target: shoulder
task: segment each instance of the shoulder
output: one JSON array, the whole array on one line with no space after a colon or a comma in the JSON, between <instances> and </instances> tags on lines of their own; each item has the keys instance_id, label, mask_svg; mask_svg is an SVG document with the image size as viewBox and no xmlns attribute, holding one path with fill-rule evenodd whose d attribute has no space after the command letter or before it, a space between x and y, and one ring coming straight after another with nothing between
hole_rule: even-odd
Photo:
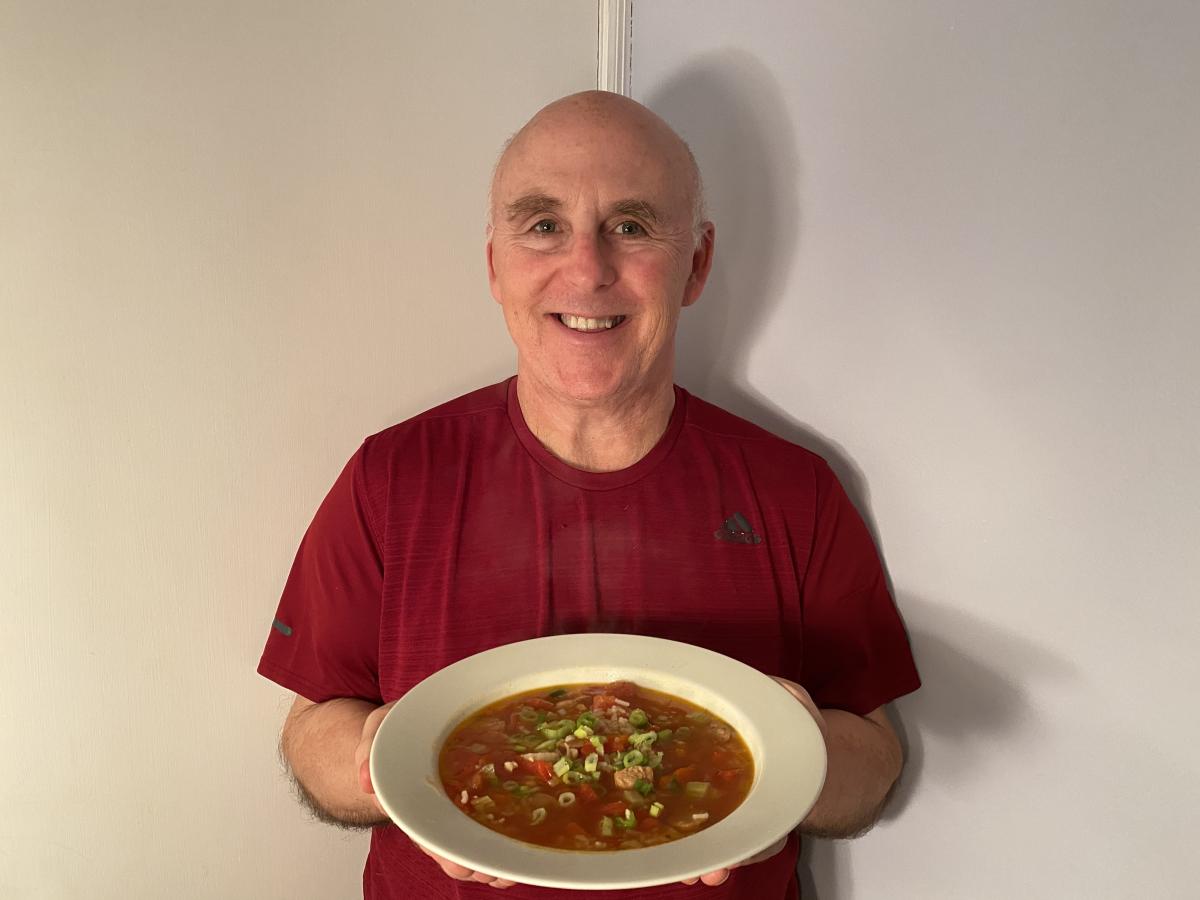
<instances>
[{"instance_id":1,"label":"shoulder","mask_svg":"<svg viewBox=\"0 0 1200 900\"><path fill-rule=\"evenodd\" d=\"M393 470L398 461L414 462L418 459L434 455L449 456L461 445L499 427L508 425L507 400L508 380L467 393L429 409L366 438L358 452L360 467L367 477Z\"/></svg>"},{"instance_id":2,"label":"shoulder","mask_svg":"<svg viewBox=\"0 0 1200 900\"><path fill-rule=\"evenodd\" d=\"M703 442L712 448L735 453L749 465L760 464L770 467L784 467L794 474L798 471L811 472L816 481L824 482L832 477L832 471L823 457L808 449L776 434L751 421L684 391L687 404L685 430L690 440Z\"/></svg>"}]
</instances>

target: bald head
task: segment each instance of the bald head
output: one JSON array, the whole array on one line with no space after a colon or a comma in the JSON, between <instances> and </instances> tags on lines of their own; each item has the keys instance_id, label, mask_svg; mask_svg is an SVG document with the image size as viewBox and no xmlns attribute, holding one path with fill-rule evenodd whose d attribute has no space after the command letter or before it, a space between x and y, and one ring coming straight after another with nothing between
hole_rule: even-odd
<instances>
[{"instance_id":1,"label":"bald head","mask_svg":"<svg viewBox=\"0 0 1200 900\"><path fill-rule=\"evenodd\" d=\"M529 177L531 172L565 159L581 149L611 147L623 150L627 159L640 160L642 164L654 163L663 170L671 184L667 188L689 211L691 230L696 231L705 217L700 172L690 148L665 121L640 103L616 93L595 90L577 93L552 102L534 115L505 145L495 167L489 198L489 224L504 215L495 206L505 194L511 194L514 181Z\"/></svg>"}]
</instances>

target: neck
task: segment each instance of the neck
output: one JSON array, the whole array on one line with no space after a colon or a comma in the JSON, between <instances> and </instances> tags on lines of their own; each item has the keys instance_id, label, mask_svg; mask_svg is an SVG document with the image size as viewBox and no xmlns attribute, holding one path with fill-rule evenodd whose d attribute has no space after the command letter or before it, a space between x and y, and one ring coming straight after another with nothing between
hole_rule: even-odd
<instances>
[{"instance_id":1,"label":"neck","mask_svg":"<svg viewBox=\"0 0 1200 900\"><path fill-rule=\"evenodd\" d=\"M534 436L551 454L575 468L595 472L617 471L634 465L652 449L666 431L675 403L674 389L670 380L649 390L597 403L581 404L565 400L544 389L532 379L517 377L517 396L523 417Z\"/></svg>"}]
</instances>

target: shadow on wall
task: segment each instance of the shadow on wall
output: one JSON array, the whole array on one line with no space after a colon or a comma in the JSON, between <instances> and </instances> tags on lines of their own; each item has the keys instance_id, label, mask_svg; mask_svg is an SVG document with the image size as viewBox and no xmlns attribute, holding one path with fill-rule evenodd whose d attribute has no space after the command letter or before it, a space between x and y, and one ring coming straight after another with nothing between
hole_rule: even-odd
<instances>
[{"instance_id":1,"label":"shadow on wall","mask_svg":"<svg viewBox=\"0 0 1200 900\"><path fill-rule=\"evenodd\" d=\"M748 382L748 361L757 338L781 302L788 272L799 258L803 235L799 201L803 175L791 115L774 75L754 57L740 50L701 55L641 100L671 123L691 145L705 177L710 217L717 223L716 262L702 300L682 314L678 340L678 380L689 390L827 459L878 541L866 478L842 446L777 406ZM906 748L907 769L883 821L899 816L919 788L923 775L927 737L950 750L938 760L937 781L955 785L979 776L977 766L996 744L1032 726L1025 688L1003 673L1022 670L1032 680L1070 675L1069 665L1021 636L1002 633L951 608L900 593L899 599L924 685L915 695L896 704L893 717ZM801 877L804 900L849 900L853 895L849 855L839 843L809 840L804 842ZM803 305L804 297L791 296L785 302Z\"/></svg>"}]
</instances>

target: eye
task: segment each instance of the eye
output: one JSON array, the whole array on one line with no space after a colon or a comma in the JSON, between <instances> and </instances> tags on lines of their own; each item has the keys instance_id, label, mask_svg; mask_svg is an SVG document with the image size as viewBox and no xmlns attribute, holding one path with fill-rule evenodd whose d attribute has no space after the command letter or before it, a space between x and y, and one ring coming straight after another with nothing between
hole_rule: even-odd
<instances>
[{"instance_id":1,"label":"eye","mask_svg":"<svg viewBox=\"0 0 1200 900\"><path fill-rule=\"evenodd\" d=\"M532 229L534 233L543 234L552 234L557 232L557 225L553 220L543 219L534 224Z\"/></svg>"},{"instance_id":2,"label":"eye","mask_svg":"<svg viewBox=\"0 0 1200 900\"><path fill-rule=\"evenodd\" d=\"M626 221L617 226L617 233L623 235L637 235L644 234L644 230L640 224L632 221Z\"/></svg>"}]
</instances>

